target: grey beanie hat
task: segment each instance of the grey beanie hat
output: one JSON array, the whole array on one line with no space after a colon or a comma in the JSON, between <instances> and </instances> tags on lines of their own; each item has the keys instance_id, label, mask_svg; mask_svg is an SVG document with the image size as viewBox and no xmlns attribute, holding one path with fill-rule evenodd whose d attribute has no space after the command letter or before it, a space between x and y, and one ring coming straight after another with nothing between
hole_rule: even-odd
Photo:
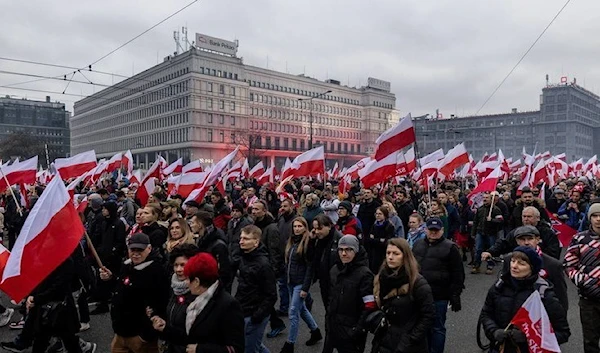
<instances>
[{"instance_id":1,"label":"grey beanie hat","mask_svg":"<svg viewBox=\"0 0 600 353\"><path fill-rule=\"evenodd\" d=\"M592 215L595 213L600 213L600 203L594 203L590 205L589 208L587 216L588 216L588 220L590 220Z\"/></svg>"},{"instance_id":2,"label":"grey beanie hat","mask_svg":"<svg viewBox=\"0 0 600 353\"><path fill-rule=\"evenodd\" d=\"M343 247L347 247L353 249L355 253L358 253L359 249L359 241L357 237L353 235L344 235L338 242L338 249Z\"/></svg>"}]
</instances>

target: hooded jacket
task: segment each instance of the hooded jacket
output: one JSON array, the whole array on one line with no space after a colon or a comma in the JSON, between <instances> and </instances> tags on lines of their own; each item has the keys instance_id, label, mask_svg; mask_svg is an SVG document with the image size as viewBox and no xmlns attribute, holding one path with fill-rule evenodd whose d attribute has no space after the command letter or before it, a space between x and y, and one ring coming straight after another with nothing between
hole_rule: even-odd
<instances>
[{"instance_id":1,"label":"hooded jacket","mask_svg":"<svg viewBox=\"0 0 600 353\"><path fill-rule=\"evenodd\" d=\"M207 227L205 235L197 239L197 245L201 253L202 252L208 252L214 256L218 263L220 280L226 290L230 293L233 280L233 273L229 254L228 245L227 247L225 236L222 230L214 227L214 226Z\"/></svg>"},{"instance_id":2,"label":"hooded jacket","mask_svg":"<svg viewBox=\"0 0 600 353\"><path fill-rule=\"evenodd\" d=\"M250 317L252 322L256 324L261 322L270 315L270 312L277 300L277 294L275 273L270 265L268 253L263 243L259 247L250 252L244 252L241 256L241 263L239 268L238 285L235 297L240 303L245 317Z\"/></svg>"},{"instance_id":3,"label":"hooded jacket","mask_svg":"<svg viewBox=\"0 0 600 353\"><path fill-rule=\"evenodd\" d=\"M116 280L116 288L112 298L111 311L112 327L115 334L124 337L132 337L139 336L144 340L148 342L156 341L159 333L153 329L152 324L146 314L146 308L150 307L159 317L165 317L165 311L170 293L169 280L156 250L152 250L146 260L138 265L134 265L129 259L125 261L120 274Z\"/></svg>"},{"instance_id":4,"label":"hooded jacket","mask_svg":"<svg viewBox=\"0 0 600 353\"><path fill-rule=\"evenodd\" d=\"M105 264L110 268L115 268L114 265L117 265L125 255L126 251L125 246L126 232L125 225L118 216L117 208L118 208L117 204L112 202L107 202L102 206L109 212L109 216L105 217L101 225L101 231L98 243L96 246L98 254Z\"/></svg>"},{"instance_id":5,"label":"hooded jacket","mask_svg":"<svg viewBox=\"0 0 600 353\"><path fill-rule=\"evenodd\" d=\"M270 214L266 214L261 220L255 220L254 224L261 229L262 233L261 242L265 245L269 255L271 266L276 274L276 277L280 277L283 273L283 251L280 246L280 235L277 224L276 224L274 219Z\"/></svg>"},{"instance_id":6,"label":"hooded jacket","mask_svg":"<svg viewBox=\"0 0 600 353\"><path fill-rule=\"evenodd\" d=\"M337 249L338 242L343 235L333 227L325 238L315 240L313 262L313 269L314 273L313 278L314 283L318 280L320 284L321 295L324 303L329 303L330 277L330 269L339 261L339 257Z\"/></svg>"}]
</instances>

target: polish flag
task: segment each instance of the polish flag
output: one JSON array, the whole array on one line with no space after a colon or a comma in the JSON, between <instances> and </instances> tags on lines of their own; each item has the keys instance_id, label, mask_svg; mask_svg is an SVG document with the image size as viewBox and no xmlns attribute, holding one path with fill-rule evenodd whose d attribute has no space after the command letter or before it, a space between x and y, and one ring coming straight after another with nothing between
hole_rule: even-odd
<instances>
[{"instance_id":1,"label":"polish flag","mask_svg":"<svg viewBox=\"0 0 600 353\"><path fill-rule=\"evenodd\" d=\"M177 183L179 180L181 176L181 175L176 176L172 175L168 175L166 180L167 184L167 194L170 195L175 195L176 193L175 191Z\"/></svg>"},{"instance_id":2,"label":"polish flag","mask_svg":"<svg viewBox=\"0 0 600 353\"><path fill-rule=\"evenodd\" d=\"M408 173L410 173L416 170L416 160L414 146L412 146L404 153L404 157L406 165L406 169Z\"/></svg>"},{"instance_id":3,"label":"polish flag","mask_svg":"<svg viewBox=\"0 0 600 353\"><path fill-rule=\"evenodd\" d=\"M201 165L200 160L194 160L182 167L182 169L181 173L193 173L202 172L203 170Z\"/></svg>"},{"instance_id":4,"label":"polish flag","mask_svg":"<svg viewBox=\"0 0 600 353\"><path fill-rule=\"evenodd\" d=\"M443 160L445 156L443 149L439 149L419 159L419 161L420 165L424 165Z\"/></svg>"},{"instance_id":5,"label":"polish flag","mask_svg":"<svg viewBox=\"0 0 600 353\"><path fill-rule=\"evenodd\" d=\"M91 173L86 173L91 179L92 183L98 181L102 175L103 174L107 172L108 165L109 161L101 160L96 167Z\"/></svg>"},{"instance_id":6,"label":"polish flag","mask_svg":"<svg viewBox=\"0 0 600 353\"><path fill-rule=\"evenodd\" d=\"M126 167L127 171L127 174L129 174L133 172L133 157L130 150L128 150L123 154L122 158L122 162L121 160L122 165Z\"/></svg>"},{"instance_id":7,"label":"polish flag","mask_svg":"<svg viewBox=\"0 0 600 353\"><path fill-rule=\"evenodd\" d=\"M531 166L534 164L535 160L536 159L532 156L526 153L526 150L524 146L522 152L523 158L525 165L530 166Z\"/></svg>"},{"instance_id":8,"label":"polish flag","mask_svg":"<svg viewBox=\"0 0 600 353\"><path fill-rule=\"evenodd\" d=\"M83 225L59 174L57 174L48 185L28 216L18 237L4 269L0 288L14 300L18 302L27 296L53 271L67 259L78 245L84 233Z\"/></svg>"},{"instance_id":9,"label":"polish flag","mask_svg":"<svg viewBox=\"0 0 600 353\"><path fill-rule=\"evenodd\" d=\"M140 186L137 191L136 195L139 200L142 207L146 205L149 197L154 191L155 186L155 182L154 178L158 178L160 175L160 167L161 161L159 157L153 164L140 182Z\"/></svg>"},{"instance_id":10,"label":"polish flag","mask_svg":"<svg viewBox=\"0 0 600 353\"><path fill-rule=\"evenodd\" d=\"M327 172L328 178L333 179L337 178L339 173L339 166L337 160L334 166L331 170Z\"/></svg>"},{"instance_id":11,"label":"polish flag","mask_svg":"<svg viewBox=\"0 0 600 353\"><path fill-rule=\"evenodd\" d=\"M239 160L228 170L226 178L223 179L233 181L239 179L241 178L242 174L243 167L242 162L243 161Z\"/></svg>"},{"instance_id":12,"label":"polish flag","mask_svg":"<svg viewBox=\"0 0 600 353\"><path fill-rule=\"evenodd\" d=\"M288 156L285 161L281 172L281 176L282 180L286 178L291 175L291 171L292 161L291 161Z\"/></svg>"},{"instance_id":13,"label":"polish flag","mask_svg":"<svg viewBox=\"0 0 600 353\"><path fill-rule=\"evenodd\" d=\"M397 177L401 176L405 176L409 174L409 171L407 167L407 164L405 156L402 152L399 152L397 158L396 171L395 176Z\"/></svg>"},{"instance_id":14,"label":"polish flag","mask_svg":"<svg viewBox=\"0 0 600 353\"><path fill-rule=\"evenodd\" d=\"M57 171L65 181L66 180L77 177L97 166L95 150L90 151L84 152L68 158L57 158L54 163L54 165Z\"/></svg>"},{"instance_id":15,"label":"polish flag","mask_svg":"<svg viewBox=\"0 0 600 353\"><path fill-rule=\"evenodd\" d=\"M325 159L324 146L319 146L303 153L298 156L293 160L290 168L294 177L296 178L323 175L325 172ZM282 177L283 178L287 177L284 174Z\"/></svg>"},{"instance_id":16,"label":"polish flag","mask_svg":"<svg viewBox=\"0 0 600 353\"><path fill-rule=\"evenodd\" d=\"M261 176L265 171L262 161L259 161L249 172L249 177L255 179Z\"/></svg>"},{"instance_id":17,"label":"polish flag","mask_svg":"<svg viewBox=\"0 0 600 353\"><path fill-rule=\"evenodd\" d=\"M22 162L15 162L8 166L4 166L0 167L1 172L5 176L0 178L0 190L5 190L9 185L22 184L35 184L36 180L38 157L36 156ZM6 180L9 180L7 185Z\"/></svg>"},{"instance_id":18,"label":"polish flag","mask_svg":"<svg viewBox=\"0 0 600 353\"><path fill-rule=\"evenodd\" d=\"M465 164L469 164L469 156L465 148L464 143L460 143L449 151L440 164L442 166L439 168L439 172L447 176L449 175L458 168Z\"/></svg>"},{"instance_id":19,"label":"polish flag","mask_svg":"<svg viewBox=\"0 0 600 353\"><path fill-rule=\"evenodd\" d=\"M194 200L201 203L205 196L208 191L209 187L216 183L218 179L223 173L227 167L233 160L239 152L239 145L235 150L219 161L211 170L208 174L205 181L203 182L202 186L192 191L186 199L184 203L191 200Z\"/></svg>"},{"instance_id":20,"label":"polish flag","mask_svg":"<svg viewBox=\"0 0 600 353\"><path fill-rule=\"evenodd\" d=\"M517 195L520 196L522 192L522 190L526 188L527 187L531 187L532 172L532 168L531 166L527 166L522 176L520 185L518 186L517 191Z\"/></svg>"},{"instance_id":21,"label":"polish flag","mask_svg":"<svg viewBox=\"0 0 600 353\"><path fill-rule=\"evenodd\" d=\"M564 162L566 162L566 154L564 153L560 153L562 154L559 154L553 157L561 160Z\"/></svg>"},{"instance_id":22,"label":"polish flag","mask_svg":"<svg viewBox=\"0 0 600 353\"><path fill-rule=\"evenodd\" d=\"M174 173L182 173L183 166L183 162L182 158L180 158L165 168L162 172L164 176L170 175Z\"/></svg>"},{"instance_id":23,"label":"polish flag","mask_svg":"<svg viewBox=\"0 0 600 353\"><path fill-rule=\"evenodd\" d=\"M351 180L355 180L359 177L358 172L363 168L371 161L371 157L365 157L347 169L346 174L347 175L349 176Z\"/></svg>"},{"instance_id":24,"label":"polish flag","mask_svg":"<svg viewBox=\"0 0 600 353\"><path fill-rule=\"evenodd\" d=\"M393 153L388 155L384 158L378 161L374 159L365 166L365 167L358 171L359 176L364 188L369 188L390 178L396 176L396 168L398 160L398 153Z\"/></svg>"},{"instance_id":25,"label":"polish flag","mask_svg":"<svg viewBox=\"0 0 600 353\"><path fill-rule=\"evenodd\" d=\"M435 178L439 177L438 176L438 162L432 162L425 165L422 165L413 175L413 179L417 181L421 181L422 182L429 177L432 176Z\"/></svg>"},{"instance_id":26,"label":"polish flag","mask_svg":"<svg viewBox=\"0 0 600 353\"><path fill-rule=\"evenodd\" d=\"M67 190L71 196L73 196L76 188L83 180L85 176L87 173L76 178L67 186Z\"/></svg>"},{"instance_id":27,"label":"polish flag","mask_svg":"<svg viewBox=\"0 0 600 353\"><path fill-rule=\"evenodd\" d=\"M257 184L259 185L263 185L267 183L274 183L275 181L275 169L274 165L271 165L261 176L256 179Z\"/></svg>"},{"instance_id":28,"label":"polish flag","mask_svg":"<svg viewBox=\"0 0 600 353\"><path fill-rule=\"evenodd\" d=\"M208 175L208 172L194 172L192 173L188 173L182 174L176 178L176 183L173 190L173 194L180 194L183 198L187 198L194 189L200 188Z\"/></svg>"},{"instance_id":29,"label":"polish flag","mask_svg":"<svg viewBox=\"0 0 600 353\"><path fill-rule=\"evenodd\" d=\"M247 158L244 158L244 160L242 164L241 177L244 177L242 178L247 179L249 176L249 169L250 171L248 160Z\"/></svg>"},{"instance_id":30,"label":"polish flag","mask_svg":"<svg viewBox=\"0 0 600 353\"><path fill-rule=\"evenodd\" d=\"M107 167L106 170L109 174L116 170L121 168L122 163L123 159L123 154L119 152L111 157L108 161Z\"/></svg>"},{"instance_id":31,"label":"polish flag","mask_svg":"<svg viewBox=\"0 0 600 353\"><path fill-rule=\"evenodd\" d=\"M10 253L1 243L0 245L0 273L3 273L7 263Z\"/></svg>"},{"instance_id":32,"label":"polish flag","mask_svg":"<svg viewBox=\"0 0 600 353\"><path fill-rule=\"evenodd\" d=\"M488 162L494 161L498 161L498 156L496 152L495 152L490 155L489 156L487 159Z\"/></svg>"},{"instance_id":33,"label":"polish flag","mask_svg":"<svg viewBox=\"0 0 600 353\"><path fill-rule=\"evenodd\" d=\"M544 160L542 158L537 164L532 173L531 181L530 184L532 185L536 185L540 182L544 182L548 183L549 182L548 177L548 172L546 168L546 164Z\"/></svg>"},{"instance_id":34,"label":"polish flag","mask_svg":"<svg viewBox=\"0 0 600 353\"><path fill-rule=\"evenodd\" d=\"M376 139L376 150L374 158L379 161L392 154L412 144L416 141L415 133L410 114L407 115L407 116L401 119L399 123L386 131Z\"/></svg>"},{"instance_id":35,"label":"polish flag","mask_svg":"<svg viewBox=\"0 0 600 353\"><path fill-rule=\"evenodd\" d=\"M584 171L588 171L592 170L592 166L595 165L596 165L597 159L597 155L595 155L592 157L584 164L583 169Z\"/></svg>"},{"instance_id":36,"label":"polish flag","mask_svg":"<svg viewBox=\"0 0 600 353\"><path fill-rule=\"evenodd\" d=\"M140 169L138 169L129 174L127 177L129 180L130 181L130 185L135 183L136 184L139 186L142 179L142 173Z\"/></svg>"},{"instance_id":37,"label":"polish flag","mask_svg":"<svg viewBox=\"0 0 600 353\"><path fill-rule=\"evenodd\" d=\"M544 353L561 352L560 348L549 318L541 299L540 293L535 289L527 300L523 304L519 309L511 321L511 324L519 328L526 336L530 352L539 352Z\"/></svg>"},{"instance_id":38,"label":"polish flag","mask_svg":"<svg viewBox=\"0 0 600 353\"><path fill-rule=\"evenodd\" d=\"M88 199L86 195L82 200L77 206L77 212L80 213L84 213L88 205Z\"/></svg>"},{"instance_id":39,"label":"polish flag","mask_svg":"<svg viewBox=\"0 0 600 353\"><path fill-rule=\"evenodd\" d=\"M482 182L477 185L468 196L469 203L477 207L481 206L483 193L495 191L499 180L502 176L502 172L499 164Z\"/></svg>"}]
</instances>

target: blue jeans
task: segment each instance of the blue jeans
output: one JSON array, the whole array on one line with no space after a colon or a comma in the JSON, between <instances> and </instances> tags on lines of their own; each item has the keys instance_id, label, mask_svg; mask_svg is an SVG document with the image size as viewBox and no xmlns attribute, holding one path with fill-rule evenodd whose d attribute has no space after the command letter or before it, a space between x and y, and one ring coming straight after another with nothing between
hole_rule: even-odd
<instances>
[{"instance_id":1,"label":"blue jeans","mask_svg":"<svg viewBox=\"0 0 600 353\"><path fill-rule=\"evenodd\" d=\"M477 232L475 241L476 251L476 256L474 266L478 268L481 264L482 261L481 256L484 251L490 248L495 244L496 240L496 235L484 235ZM487 261L487 268L491 269L496 265L492 258Z\"/></svg>"},{"instance_id":2,"label":"blue jeans","mask_svg":"<svg viewBox=\"0 0 600 353\"><path fill-rule=\"evenodd\" d=\"M302 285L288 285L288 289L290 294L290 305L289 312L290 328L287 341L290 343L295 344L297 337L299 328L300 318L306 323L311 331L315 331L318 327L313 317L306 307L304 299L300 295Z\"/></svg>"},{"instance_id":3,"label":"blue jeans","mask_svg":"<svg viewBox=\"0 0 600 353\"><path fill-rule=\"evenodd\" d=\"M429 332L428 337L429 353L443 353L445 347L446 331L445 324L448 305L448 300L439 300L434 302L435 310L435 314L434 323L432 328Z\"/></svg>"},{"instance_id":4,"label":"blue jeans","mask_svg":"<svg viewBox=\"0 0 600 353\"><path fill-rule=\"evenodd\" d=\"M284 312L288 312L290 299L288 287L286 279L286 278L285 274L284 276L280 277L277 281L279 292L280 302L279 311Z\"/></svg>"},{"instance_id":5,"label":"blue jeans","mask_svg":"<svg viewBox=\"0 0 600 353\"><path fill-rule=\"evenodd\" d=\"M255 324L251 322L251 317L244 318L245 324L245 353L270 353L267 347L263 343L263 338L266 327L270 317L266 316L261 323Z\"/></svg>"}]
</instances>

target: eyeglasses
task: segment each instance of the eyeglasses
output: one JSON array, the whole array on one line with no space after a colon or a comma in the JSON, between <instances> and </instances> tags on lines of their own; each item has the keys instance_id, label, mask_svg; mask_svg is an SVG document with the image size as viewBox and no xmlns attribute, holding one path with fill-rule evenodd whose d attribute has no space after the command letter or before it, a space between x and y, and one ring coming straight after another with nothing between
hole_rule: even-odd
<instances>
[{"instance_id":1,"label":"eyeglasses","mask_svg":"<svg viewBox=\"0 0 600 353\"><path fill-rule=\"evenodd\" d=\"M351 248L338 248L338 252L343 253L347 253L355 251Z\"/></svg>"}]
</instances>

